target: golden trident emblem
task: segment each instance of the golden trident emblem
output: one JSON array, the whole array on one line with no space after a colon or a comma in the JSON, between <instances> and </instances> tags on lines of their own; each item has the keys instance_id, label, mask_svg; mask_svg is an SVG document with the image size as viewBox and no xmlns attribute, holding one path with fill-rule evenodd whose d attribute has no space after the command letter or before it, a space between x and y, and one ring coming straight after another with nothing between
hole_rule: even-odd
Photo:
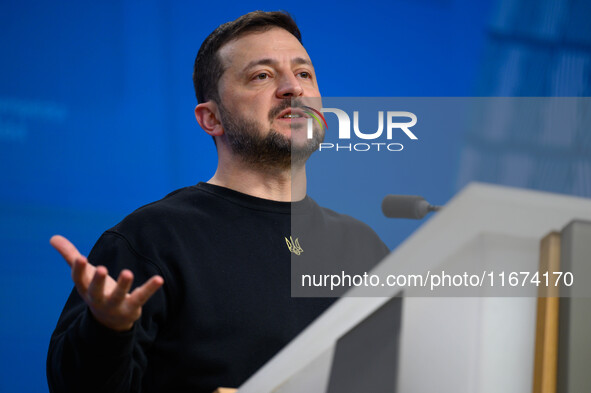
<instances>
[{"instance_id":1,"label":"golden trident emblem","mask_svg":"<svg viewBox=\"0 0 591 393\"><path fill-rule=\"evenodd\" d=\"M287 244L289 251L294 254L299 255L304 251L299 244L299 240L297 237L294 242L293 238L292 240L292 236L290 236L290 238L285 237L285 240Z\"/></svg>"}]
</instances>

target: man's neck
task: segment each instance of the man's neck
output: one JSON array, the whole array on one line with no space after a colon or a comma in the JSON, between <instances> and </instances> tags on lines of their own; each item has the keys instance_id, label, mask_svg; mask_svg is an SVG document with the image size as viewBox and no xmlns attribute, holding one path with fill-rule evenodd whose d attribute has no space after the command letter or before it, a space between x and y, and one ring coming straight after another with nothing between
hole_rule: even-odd
<instances>
[{"instance_id":1,"label":"man's neck","mask_svg":"<svg viewBox=\"0 0 591 393\"><path fill-rule=\"evenodd\" d=\"M265 199L288 202L302 200L306 194L306 177L305 164L297 168L289 168L285 170L266 170L252 167L238 163L229 167L229 165L218 165L217 171L208 183L228 188L249 195Z\"/></svg>"}]
</instances>

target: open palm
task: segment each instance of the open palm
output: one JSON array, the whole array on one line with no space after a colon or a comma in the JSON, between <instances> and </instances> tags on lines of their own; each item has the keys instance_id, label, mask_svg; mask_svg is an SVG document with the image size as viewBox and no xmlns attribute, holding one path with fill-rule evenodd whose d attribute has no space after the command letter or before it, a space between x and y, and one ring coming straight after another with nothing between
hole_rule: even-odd
<instances>
[{"instance_id":1,"label":"open palm","mask_svg":"<svg viewBox=\"0 0 591 393\"><path fill-rule=\"evenodd\" d=\"M133 282L133 273L126 269L121 271L116 282L109 274L105 266L93 266L88 261L69 240L62 236L56 235L50 239L50 243L64 258L71 268L72 278L79 294L89 307L95 318L103 325L117 331L125 331L131 329L135 321L139 319L142 307L155 292L163 285L164 281L162 277L156 275L129 293Z\"/></svg>"}]
</instances>

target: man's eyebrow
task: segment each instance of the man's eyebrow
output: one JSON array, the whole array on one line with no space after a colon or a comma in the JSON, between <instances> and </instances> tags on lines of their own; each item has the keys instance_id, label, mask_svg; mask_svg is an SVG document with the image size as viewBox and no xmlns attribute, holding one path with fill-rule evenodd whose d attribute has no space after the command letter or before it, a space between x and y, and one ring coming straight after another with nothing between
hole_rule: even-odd
<instances>
[{"instance_id":1,"label":"man's eyebrow","mask_svg":"<svg viewBox=\"0 0 591 393\"><path fill-rule=\"evenodd\" d=\"M265 65L272 66L276 65L278 63L275 59L269 58L263 58L261 59L253 60L246 65L243 70L247 71L251 68L261 65ZM292 65L312 65L311 60L301 57L297 57L291 60Z\"/></svg>"},{"instance_id":2,"label":"man's eyebrow","mask_svg":"<svg viewBox=\"0 0 591 393\"><path fill-rule=\"evenodd\" d=\"M305 58L299 57L292 59L291 63L294 65L308 65L312 66L312 64L310 60Z\"/></svg>"},{"instance_id":3,"label":"man's eyebrow","mask_svg":"<svg viewBox=\"0 0 591 393\"><path fill-rule=\"evenodd\" d=\"M276 60L269 58L263 58L261 59L253 60L246 65L243 70L245 71L249 70L249 69L259 65L267 65L271 66L276 64L277 62Z\"/></svg>"}]
</instances>

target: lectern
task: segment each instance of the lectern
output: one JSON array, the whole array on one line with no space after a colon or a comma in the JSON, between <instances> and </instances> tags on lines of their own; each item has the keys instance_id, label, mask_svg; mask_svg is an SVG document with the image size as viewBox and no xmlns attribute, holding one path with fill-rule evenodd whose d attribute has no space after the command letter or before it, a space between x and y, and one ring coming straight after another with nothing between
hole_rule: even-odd
<instances>
[{"instance_id":1,"label":"lectern","mask_svg":"<svg viewBox=\"0 0 591 393\"><path fill-rule=\"evenodd\" d=\"M559 253L574 276L575 283L589 282L591 254L591 199L483 184L471 184L465 188L371 271L379 276L460 274L465 271L493 281L467 288L421 287L414 285L373 288L354 287L239 388L238 393L334 392L338 385L340 393L347 393L347 385L339 384L339 375L354 382L356 369L341 366L355 357L356 353L339 349L345 341L350 348L362 348L364 340L361 328L385 312L399 313L399 322L378 333L386 348L395 349L394 369L378 371L389 373L383 380L391 386L381 385L365 391L479 393L491 392L520 393L535 391L551 393L552 377L545 387L533 379L555 371L558 384L569 392L589 391L591 374L583 370L589 366L591 353L590 295L583 285L569 287L569 293L560 293L559 306L540 304L536 285L510 285L523 279L524 273L540 275L540 241L550 233L556 232L564 236ZM359 371L365 379L384 364L384 357L374 364L370 355L364 362L367 368ZM552 322L560 318L558 331L552 332ZM357 381L371 387L371 380ZM376 346L377 357L384 356ZM357 385L349 391L360 391ZM548 355L556 360L548 362ZM558 349L552 353L554 343Z\"/></svg>"}]
</instances>

